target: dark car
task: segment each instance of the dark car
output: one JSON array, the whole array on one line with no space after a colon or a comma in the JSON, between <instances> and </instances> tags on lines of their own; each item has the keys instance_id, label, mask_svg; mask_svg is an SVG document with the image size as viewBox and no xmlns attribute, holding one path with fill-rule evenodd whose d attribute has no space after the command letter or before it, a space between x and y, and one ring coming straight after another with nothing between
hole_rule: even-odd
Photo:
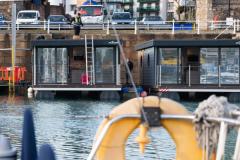
<instances>
[{"instance_id":1,"label":"dark car","mask_svg":"<svg viewBox=\"0 0 240 160\"><path fill-rule=\"evenodd\" d=\"M64 15L51 15L48 17L48 21L49 20L51 25L61 25L70 24L70 23Z\"/></svg>"}]
</instances>

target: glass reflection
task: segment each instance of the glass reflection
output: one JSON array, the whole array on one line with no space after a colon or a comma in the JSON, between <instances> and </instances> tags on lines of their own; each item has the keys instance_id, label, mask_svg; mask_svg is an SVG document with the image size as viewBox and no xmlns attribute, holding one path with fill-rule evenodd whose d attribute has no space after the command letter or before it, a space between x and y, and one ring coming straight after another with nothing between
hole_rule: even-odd
<instances>
[{"instance_id":1,"label":"glass reflection","mask_svg":"<svg viewBox=\"0 0 240 160\"><path fill-rule=\"evenodd\" d=\"M203 84L218 84L218 48L200 48L200 83Z\"/></svg>"},{"instance_id":2,"label":"glass reflection","mask_svg":"<svg viewBox=\"0 0 240 160\"><path fill-rule=\"evenodd\" d=\"M67 59L67 49L65 48L38 48L37 51L37 76L38 74L37 81L39 83L44 83L48 84L53 83L67 83L67 74L68 70Z\"/></svg>"},{"instance_id":3,"label":"glass reflection","mask_svg":"<svg viewBox=\"0 0 240 160\"><path fill-rule=\"evenodd\" d=\"M221 84L239 84L239 48L221 48L221 68L220 72L221 78L220 80Z\"/></svg>"},{"instance_id":4,"label":"glass reflection","mask_svg":"<svg viewBox=\"0 0 240 160\"><path fill-rule=\"evenodd\" d=\"M95 61L95 77L96 83L115 83L115 59L114 48L112 47L98 47L100 48L96 48Z\"/></svg>"},{"instance_id":5,"label":"glass reflection","mask_svg":"<svg viewBox=\"0 0 240 160\"><path fill-rule=\"evenodd\" d=\"M178 53L178 48L159 48L160 57L159 55L160 61L159 59L161 66L161 82L167 84L177 84L178 82L178 76L179 78L182 77L178 75L180 75L180 66L179 68L180 59L177 57L180 57Z\"/></svg>"}]
</instances>

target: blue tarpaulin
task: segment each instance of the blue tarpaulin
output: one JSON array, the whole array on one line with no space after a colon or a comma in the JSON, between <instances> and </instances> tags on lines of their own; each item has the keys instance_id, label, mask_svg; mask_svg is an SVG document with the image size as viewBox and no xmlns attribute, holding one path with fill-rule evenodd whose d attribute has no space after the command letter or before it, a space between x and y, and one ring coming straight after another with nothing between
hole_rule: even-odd
<instances>
[{"instance_id":1,"label":"blue tarpaulin","mask_svg":"<svg viewBox=\"0 0 240 160\"><path fill-rule=\"evenodd\" d=\"M183 24L179 23L175 23L174 25L174 29L177 30L193 30L193 24L191 23L185 23Z\"/></svg>"},{"instance_id":2,"label":"blue tarpaulin","mask_svg":"<svg viewBox=\"0 0 240 160\"><path fill-rule=\"evenodd\" d=\"M83 5L97 5L98 3L96 1L90 0L88 0L84 2Z\"/></svg>"},{"instance_id":3,"label":"blue tarpaulin","mask_svg":"<svg viewBox=\"0 0 240 160\"><path fill-rule=\"evenodd\" d=\"M41 0L32 0L32 3L36 5L41 5Z\"/></svg>"}]
</instances>

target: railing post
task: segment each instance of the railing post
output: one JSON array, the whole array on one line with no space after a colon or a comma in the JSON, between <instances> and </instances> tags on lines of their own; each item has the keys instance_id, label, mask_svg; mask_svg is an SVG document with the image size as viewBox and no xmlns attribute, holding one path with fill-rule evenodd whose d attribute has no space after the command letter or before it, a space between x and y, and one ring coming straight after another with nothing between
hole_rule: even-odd
<instances>
[{"instance_id":1,"label":"railing post","mask_svg":"<svg viewBox=\"0 0 240 160\"><path fill-rule=\"evenodd\" d=\"M159 69L159 84L161 87L162 81L161 77L162 78L161 72L162 74L162 69L160 64Z\"/></svg>"},{"instance_id":2,"label":"railing post","mask_svg":"<svg viewBox=\"0 0 240 160\"><path fill-rule=\"evenodd\" d=\"M44 22L43 26L44 24L44 30L46 30L46 21L45 18L43 24Z\"/></svg>"},{"instance_id":3,"label":"railing post","mask_svg":"<svg viewBox=\"0 0 240 160\"><path fill-rule=\"evenodd\" d=\"M233 23L233 34L236 34L236 20L234 18Z\"/></svg>"},{"instance_id":4,"label":"railing post","mask_svg":"<svg viewBox=\"0 0 240 160\"><path fill-rule=\"evenodd\" d=\"M221 66L219 64L218 69L218 86L221 87Z\"/></svg>"},{"instance_id":5,"label":"railing post","mask_svg":"<svg viewBox=\"0 0 240 160\"><path fill-rule=\"evenodd\" d=\"M200 32L200 20L197 20L197 33L199 36Z\"/></svg>"},{"instance_id":6,"label":"railing post","mask_svg":"<svg viewBox=\"0 0 240 160\"><path fill-rule=\"evenodd\" d=\"M59 23L58 29L60 32L61 28L60 24Z\"/></svg>"},{"instance_id":7,"label":"railing post","mask_svg":"<svg viewBox=\"0 0 240 160\"><path fill-rule=\"evenodd\" d=\"M236 144L234 153L233 160L239 160L240 158L240 128L239 126L238 133Z\"/></svg>"},{"instance_id":8,"label":"railing post","mask_svg":"<svg viewBox=\"0 0 240 160\"><path fill-rule=\"evenodd\" d=\"M104 21L102 24L102 30L104 30Z\"/></svg>"},{"instance_id":9,"label":"railing post","mask_svg":"<svg viewBox=\"0 0 240 160\"><path fill-rule=\"evenodd\" d=\"M109 35L109 33L110 21L108 19L107 24L107 35Z\"/></svg>"},{"instance_id":10,"label":"railing post","mask_svg":"<svg viewBox=\"0 0 240 160\"><path fill-rule=\"evenodd\" d=\"M189 65L188 69L189 67L189 76L188 74L189 80L188 78L189 83L190 84L188 84L190 88L191 84L191 66Z\"/></svg>"},{"instance_id":11,"label":"railing post","mask_svg":"<svg viewBox=\"0 0 240 160\"><path fill-rule=\"evenodd\" d=\"M239 24L240 25L239 21L240 22L239 18L237 21L237 30L238 32L240 28Z\"/></svg>"},{"instance_id":12,"label":"railing post","mask_svg":"<svg viewBox=\"0 0 240 160\"><path fill-rule=\"evenodd\" d=\"M211 30L214 30L214 21L211 21Z\"/></svg>"},{"instance_id":13,"label":"railing post","mask_svg":"<svg viewBox=\"0 0 240 160\"><path fill-rule=\"evenodd\" d=\"M137 20L135 18L135 30L134 34L137 34Z\"/></svg>"},{"instance_id":14,"label":"railing post","mask_svg":"<svg viewBox=\"0 0 240 160\"><path fill-rule=\"evenodd\" d=\"M174 36L175 32L175 20L173 18L172 23L172 33Z\"/></svg>"},{"instance_id":15,"label":"railing post","mask_svg":"<svg viewBox=\"0 0 240 160\"><path fill-rule=\"evenodd\" d=\"M219 137L217 151L216 160L222 160L224 153L225 142L226 140L227 134L227 130L228 126L225 122L221 122L220 128L220 132Z\"/></svg>"},{"instance_id":16,"label":"railing post","mask_svg":"<svg viewBox=\"0 0 240 160\"><path fill-rule=\"evenodd\" d=\"M9 31L11 27L9 26L11 26L9 21L8 25L8 29Z\"/></svg>"},{"instance_id":17,"label":"railing post","mask_svg":"<svg viewBox=\"0 0 240 160\"><path fill-rule=\"evenodd\" d=\"M117 66L117 85L120 85L121 81L120 78L121 80L120 75L120 69L121 65L119 64L115 65Z\"/></svg>"},{"instance_id":18,"label":"railing post","mask_svg":"<svg viewBox=\"0 0 240 160\"><path fill-rule=\"evenodd\" d=\"M48 22L47 33L50 34L50 20L48 20Z\"/></svg>"}]
</instances>

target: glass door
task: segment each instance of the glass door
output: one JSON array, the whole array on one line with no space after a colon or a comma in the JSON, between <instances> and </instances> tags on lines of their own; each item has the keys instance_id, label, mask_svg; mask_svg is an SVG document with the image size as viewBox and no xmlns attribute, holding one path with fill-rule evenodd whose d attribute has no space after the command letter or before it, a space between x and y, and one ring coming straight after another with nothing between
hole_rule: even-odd
<instances>
[{"instance_id":1,"label":"glass door","mask_svg":"<svg viewBox=\"0 0 240 160\"><path fill-rule=\"evenodd\" d=\"M100 83L105 84L115 84L116 80L116 65L115 48L113 47L98 47L96 48L95 57L95 83L98 84Z\"/></svg>"}]
</instances>

